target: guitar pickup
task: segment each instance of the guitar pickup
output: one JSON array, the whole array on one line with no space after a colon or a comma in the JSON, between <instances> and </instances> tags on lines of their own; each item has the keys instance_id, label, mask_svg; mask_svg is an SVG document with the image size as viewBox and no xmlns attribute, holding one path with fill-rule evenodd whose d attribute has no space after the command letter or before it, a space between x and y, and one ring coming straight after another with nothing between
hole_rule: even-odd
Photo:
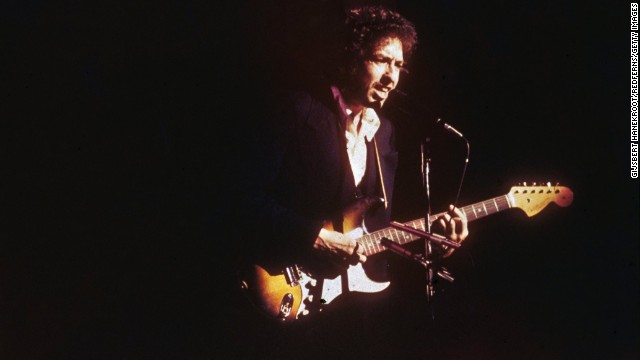
<instances>
[{"instance_id":1,"label":"guitar pickup","mask_svg":"<svg viewBox=\"0 0 640 360\"><path fill-rule=\"evenodd\" d=\"M297 265L293 264L295 265L287 267L284 270L285 279L290 286L294 287L299 285L299 281L301 277L300 271Z\"/></svg>"}]
</instances>

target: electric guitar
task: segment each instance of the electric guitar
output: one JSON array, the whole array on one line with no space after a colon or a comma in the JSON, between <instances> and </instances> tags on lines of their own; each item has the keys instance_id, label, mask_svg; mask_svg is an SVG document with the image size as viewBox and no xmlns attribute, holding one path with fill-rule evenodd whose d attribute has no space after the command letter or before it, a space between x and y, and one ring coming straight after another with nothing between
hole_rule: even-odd
<instances>
[{"instance_id":1,"label":"electric guitar","mask_svg":"<svg viewBox=\"0 0 640 360\"><path fill-rule=\"evenodd\" d=\"M351 264L339 274L315 273L313 269L302 264L293 264L276 269L268 270L257 264L253 264L240 275L241 285L250 300L262 313L271 318L287 322L302 318L321 311L337 297L344 293L353 292L376 293L389 287L389 282L378 282L368 277L361 263ZM568 207L573 202L573 193L569 188L550 184L528 186L515 186L506 194L461 208L469 222L512 208L520 208L531 218L552 202L561 207ZM359 246L363 248L365 256L371 256L387 249L381 242L384 237L401 245L420 239L420 237L391 227L365 234L360 227L365 212L371 205L372 201L366 200L347 209L343 214L343 230L357 239ZM423 217L403 224L424 231L425 222ZM443 213L430 216L430 222L436 221Z\"/></svg>"}]
</instances>

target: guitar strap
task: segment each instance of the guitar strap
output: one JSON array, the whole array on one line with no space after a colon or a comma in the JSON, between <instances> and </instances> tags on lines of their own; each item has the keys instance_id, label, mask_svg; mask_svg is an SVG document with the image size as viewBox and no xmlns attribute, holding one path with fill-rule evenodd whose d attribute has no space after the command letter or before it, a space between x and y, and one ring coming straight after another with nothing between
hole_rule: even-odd
<instances>
[{"instance_id":1,"label":"guitar strap","mask_svg":"<svg viewBox=\"0 0 640 360\"><path fill-rule=\"evenodd\" d=\"M343 200L343 193L345 186L345 180L350 170L348 155L345 150L346 149L345 126L347 122L347 116L343 110L344 106L340 92L332 87L334 111L338 116L338 120L336 123L336 127L338 142L338 154L341 154L340 159L341 163L339 167L338 181L339 187L337 193L335 203L342 204ZM339 210L333 214L331 219L334 229L339 232L343 232L343 225L342 212Z\"/></svg>"},{"instance_id":2,"label":"guitar strap","mask_svg":"<svg viewBox=\"0 0 640 360\"><path fill-rule=\"evenodd\" d=\"M388 207L388 202L384 180L380 158L376 138L374 135L373 141L375 152L377 164L379 178L380 180L381 188L384 201L384 205L385 211Z\"/></svg>"}]
</instances>

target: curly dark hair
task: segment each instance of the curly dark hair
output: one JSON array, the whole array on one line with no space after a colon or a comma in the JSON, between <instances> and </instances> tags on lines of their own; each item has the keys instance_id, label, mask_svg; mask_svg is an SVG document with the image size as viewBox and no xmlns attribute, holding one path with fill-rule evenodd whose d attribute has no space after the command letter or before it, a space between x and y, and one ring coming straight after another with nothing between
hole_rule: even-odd
<instances>
[{"instance_id":1,"label":"curly dark hair","mask_svg":"<svg viewBox=\"0 0 640 360\"><path fill-rule=\"evenodd\" d=\"M347 44L344 50L348 61L352 63L360 60L368 55L382 38L394 37L398 38L402 42L404 55L408 58L414 51L418 42L417 35L414 25L405 18L396 12L380 6L367 6L358 8L351 9L347 14L345 23L347 27Z\"/></svg>"}]
</instances>

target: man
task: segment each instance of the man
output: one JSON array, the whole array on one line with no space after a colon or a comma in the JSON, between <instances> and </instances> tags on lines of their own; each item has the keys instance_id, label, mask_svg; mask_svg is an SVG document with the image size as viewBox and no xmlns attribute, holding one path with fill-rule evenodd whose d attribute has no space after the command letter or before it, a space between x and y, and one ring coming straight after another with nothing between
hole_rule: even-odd
<instances>
[{"instance_id":1,"label":"man","mask_svg":"<svg viewBox=\"0 0 640 360\"><path fill-rule=\"evenodd\" d=\"M386 286L375 287L375 283L384 283L385 276L377 271L381 267L368 263L367 248L358 242L362 234L389 226L398 153L395 149L392 123L377 114L400 82L400 75L417 42L415 28L410 22L397 13L381 7L362 7L348 12L346 19L346 44L342 49L340 65L311 87L279 99L280 110L274 115L262 116L273 120L259 135L259 140L270 139L256 147L259 158L248 167L246 177L262 174L255 186L247 190L251 223L260 233L253 238L251 258L265 267L270 274L295 270L292 265L300 265L315 276L321 284L312 284L308 294L317 298L303 300L299 308L294 303L292 315L286 310L277 317L289 319L305 314L300 309L312 310L349 291L379 291ZM468 235L466 219L461 211L451 206L448 213L438 220L439 231L452 240L462 242ZM346 270L359 269L365 263L365 278L376 279L370 284L375 288L360 289L355 274ZM291 306L278 298L277 305ZM255 285L244 283L250 290ZM341 288L336 290L326 284Z\"/></svg>"}]
</instances>

